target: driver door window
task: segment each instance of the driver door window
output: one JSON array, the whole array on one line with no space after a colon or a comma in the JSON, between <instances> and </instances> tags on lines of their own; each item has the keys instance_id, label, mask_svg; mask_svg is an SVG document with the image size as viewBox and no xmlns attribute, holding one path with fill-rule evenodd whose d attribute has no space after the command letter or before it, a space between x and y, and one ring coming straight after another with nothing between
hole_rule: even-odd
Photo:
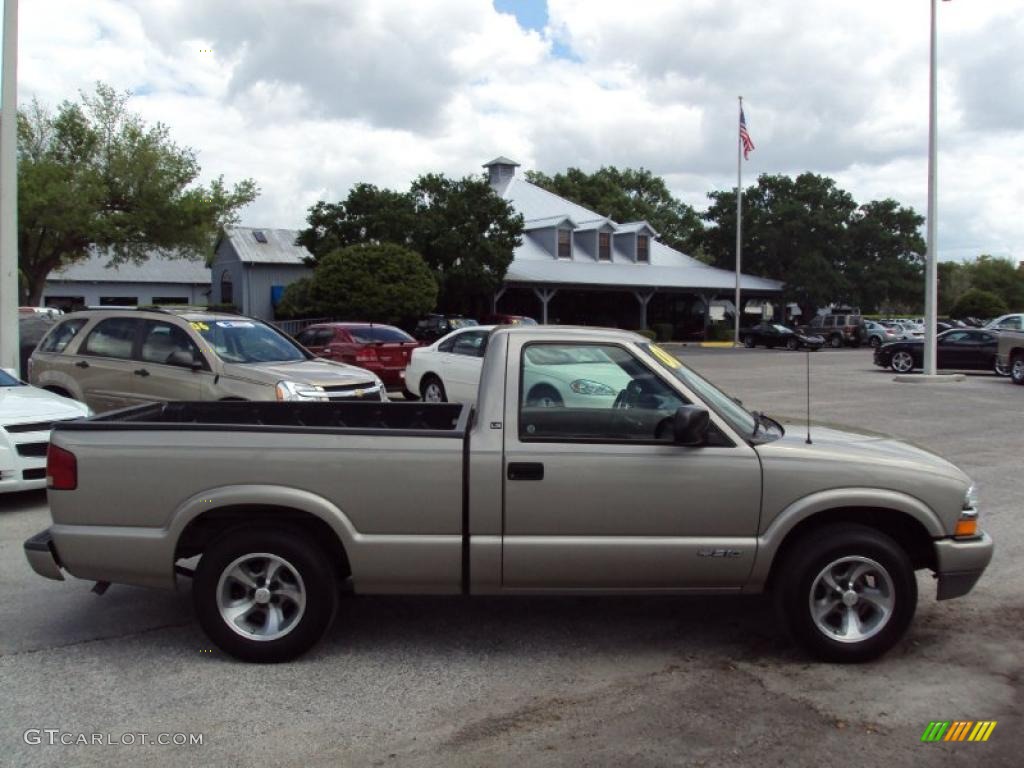
<instances>
[{"instance_id":1,"label":"driver door window","mask_svg":"<svg viewBox=\"0 0 1024 768\"><path fill-rule=\"evenodd\" d=\"M679 406L686 404L685 399L624 348L611 345L557 344L537 343L523 349L519 421L519 434L522 441L556 441L671 442L673 417Z\"/></svg>"}]
</instances>

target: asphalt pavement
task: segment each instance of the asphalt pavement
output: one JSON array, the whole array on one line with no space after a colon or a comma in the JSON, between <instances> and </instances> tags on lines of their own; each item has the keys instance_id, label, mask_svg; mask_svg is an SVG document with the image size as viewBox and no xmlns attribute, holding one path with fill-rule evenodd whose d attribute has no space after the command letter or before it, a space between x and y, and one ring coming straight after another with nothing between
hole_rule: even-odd
<instances>
[{"instance_id":1,"label":"asphalt pavement","mask_svg":"<svg viewBox=\"0 0 1024 768\"><path fill-rule=\"evenodd\" d=\"M881 661L855 667L813 663L790 645L763 598L454 598L356 597L346 599L329 639L296 663L271 666L242 665L211 648L193 619L188 592L166 593L114 585L100 598L82 581L51 582L32 573L22 555L22 541L49 524L45 493L0 497L0 765L21 766L346 766L560 766L564 765L813 766L1020 766L1018 740L1024 733L1024 539L1020 518L1024 496L1024 389L989 374L970 375L961 384L903 385L871 364L870 350L803 352L685 348L672 351L746 404L783 420L804 418L806 363L811 363L812 420L894 434L949 458L974 477L981 489L981 524L996 538L996 558L975 590L965 598L937 603L930 574L919 573L921 603L908 636ZM996 720L989 742L921 744L921 734L931 720ZM90 744L49 745L47 728L66 740L125 739L125 734L202 734L202 745L166 746Z\"/></svg>"}]
</instances>

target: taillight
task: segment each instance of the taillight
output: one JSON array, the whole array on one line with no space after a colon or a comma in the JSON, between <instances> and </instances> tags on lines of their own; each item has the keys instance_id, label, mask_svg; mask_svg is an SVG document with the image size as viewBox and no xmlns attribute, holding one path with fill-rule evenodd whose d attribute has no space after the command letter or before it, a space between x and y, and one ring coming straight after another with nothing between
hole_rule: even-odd
<instances>
[{"instance_id":1,"label":"taillight","mask_svg":"<svg viewBox=\"0 0 1024 768\"><path fill-rule=\"evenodd\" d=\"M47 454L47 488L55 490L75 490L77 486L77 462L74 454L51 443L48 447Z\"/></svg>"},{"instance_id":2,"label":"taillight","mask_svg":"<svg viewBox=\"0 0 1024 768\"><path fill-rule=\"evenodd\" d=\"M378 358L376 349L373 347L366 347L356 353L356 363L365 362L376 362Z\"/></svg>"}]
</instances>

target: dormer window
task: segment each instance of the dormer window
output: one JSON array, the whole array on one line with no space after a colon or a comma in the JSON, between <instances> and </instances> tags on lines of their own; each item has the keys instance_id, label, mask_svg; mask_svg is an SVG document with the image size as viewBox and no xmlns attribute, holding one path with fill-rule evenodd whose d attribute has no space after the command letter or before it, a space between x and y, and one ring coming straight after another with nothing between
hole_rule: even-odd
<instances>
[{"instance_id":1,"label":"dormer window","mask_svg":"<svg viewBox=\"0 0 1024 768\"><path fill-rule=\"evenodd\" d=\"M637 262L644 263L649 263L650 258L649 249L649 236L641 234L637 236L636 255Z\"/></svg>"},{"instance_id":2,"label":"dormer window","mask_svg":"<svg viewBox=\"0 0 1024 768\"><path fill-rule=\"evenodd\" d=\"M607 232L599 232L598 255L598 261L611 261L611 233Z\"/></svg>"},{"instance_id":3,"label":"dormer window","mask_svg":"<svg viewBox=\"0 0 1024 768\"><path fill-rule=\"evenodd\" d=\"M559 259L572 259L572 234L570 230L562 229L558 229L558 239L557 254Z\"/></svg>"}]
</instances>

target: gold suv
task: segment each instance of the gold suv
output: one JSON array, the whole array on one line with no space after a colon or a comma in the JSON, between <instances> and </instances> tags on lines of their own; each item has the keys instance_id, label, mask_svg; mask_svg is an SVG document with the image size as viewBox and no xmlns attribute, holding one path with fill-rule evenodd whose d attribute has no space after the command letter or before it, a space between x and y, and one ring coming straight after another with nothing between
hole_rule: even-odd
<instances>
[{"instance_id":1,"label":"gold suv","mask_svg":"<svg viewBox=\"0 0 1024 768\"><path fill-rule=\"evenodd\" d=\"M29 380L37 386L84 402L98 412L145 403L178 400L272 400L297 401L386 400L385 387L376 375L361 368L318 358L280 331L261 321L236 315L193 309L153 309L88 309L68 315L43 338L29 360Z\"/></svg>"}]
</instances>

